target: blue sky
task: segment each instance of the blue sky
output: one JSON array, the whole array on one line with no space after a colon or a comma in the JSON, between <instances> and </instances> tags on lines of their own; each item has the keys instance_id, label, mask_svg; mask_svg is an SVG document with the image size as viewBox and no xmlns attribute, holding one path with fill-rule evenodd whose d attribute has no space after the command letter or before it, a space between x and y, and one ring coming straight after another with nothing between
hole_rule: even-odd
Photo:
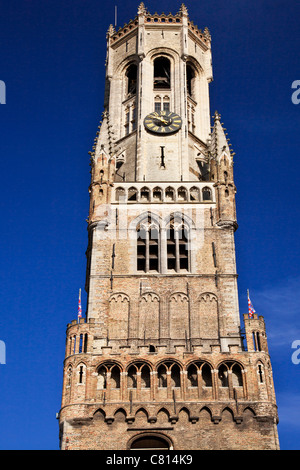
<instances>
[{"instance_id":1,"label":"blue sky","mask_svg":"<svg viewBox=\"0 0 300 470\"><path fill-rule=\"evenodd\" d=\"M115 4L118 8L118 27L135 16L139 2L105 1L105 7L97 0L2 0L0 23L0 79L6 83L6 105L0 105L1 207L1 294L0 339L6 346L6 365L0 365L0 449L58 449L58 425L55 415L60 407L66 324L76 318L79 287L84 289L87 240L86 220L88 212L89 155L103 108L106 38L109 23L114 23ZM293 0L211 0L207 2L194 0L186 3L190 18L202 29L207 26L211 32L214 79L211 85L211 115L216 109L220 113L235 152L235 180L237 188L237 209L239 228L236 234L238 280L241 314L247 312L247 288L257 312L265 317L279 409L279 438L282 449L299 449L300 425L300 366L292 362L292 342L300 339L299 306L300 302L299 241L299 179L300 169L299 144L300 106L292 103L292 82L300 79L300 39L299 30L300 4ZM181 2L151 0L144 3L151 12L178 12ZM83 307L87 298L83 291Z\"/></svg>"}]
</instances>

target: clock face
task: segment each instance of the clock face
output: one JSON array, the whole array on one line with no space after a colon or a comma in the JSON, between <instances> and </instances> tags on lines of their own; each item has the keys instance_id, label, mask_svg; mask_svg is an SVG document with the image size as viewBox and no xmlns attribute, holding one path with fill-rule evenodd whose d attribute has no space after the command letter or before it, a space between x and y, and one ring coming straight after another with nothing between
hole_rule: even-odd
<instances>
[{"instance_id":1,"label":"clock face","mask_svg":"<svg viewBox=\"0 0 300 470\"><path fill-rule=\"evenodd\" d=\"M161 111L159 112L153 112L146 116L144 120L144 124L146 129L154 133L163 134L168 134L176 132L181 128L182 122L180 116L172 112L166 111Z\"/></svg>"}]
</instances>

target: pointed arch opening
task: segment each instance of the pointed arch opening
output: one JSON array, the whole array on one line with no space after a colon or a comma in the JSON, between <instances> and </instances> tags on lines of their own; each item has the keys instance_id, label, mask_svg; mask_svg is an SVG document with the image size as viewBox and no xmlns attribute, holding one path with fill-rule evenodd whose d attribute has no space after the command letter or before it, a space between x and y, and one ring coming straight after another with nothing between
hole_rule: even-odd
<instances>
[{"instance_id":1,"label":"pointed arch opening","mask_svg":"<svg viewBox=\"0 0 300 470\"><path fill-rule=\"evenodd\" d=\"M154 60L154 89L170 89L171 87L171 75L170 77L171 71L170 61L167 57L162 56L158 57Z\"/></svg>"}]
</instances>

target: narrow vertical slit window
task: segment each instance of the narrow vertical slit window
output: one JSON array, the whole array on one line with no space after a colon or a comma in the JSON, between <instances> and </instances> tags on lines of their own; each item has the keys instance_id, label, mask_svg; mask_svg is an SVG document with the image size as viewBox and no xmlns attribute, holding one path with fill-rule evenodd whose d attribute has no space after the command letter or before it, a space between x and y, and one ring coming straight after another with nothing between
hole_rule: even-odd
<instances>
[{"instance_id":1,"label":"narrow vertical slit window","mask_svg":"<svg viewBox=\"0 0 300 470\"><path fill-rule=\"evenodd\" d=\"M159 271L159 244L158 246L159 240L159 233L157 228L156 227L150 229L149 238L149 270L152 271Z\"/></svg>"},{"instance_id":2,"label":"narrow vertical slit window","mask_svg":"<svg viewBox=\"0 0 300 470\"><path fill-rule=\"evenodd\" d=\"M80 366L79 371L79 383L82 384L83 382L83 366Z\"/></svg>"},{"instance_id":3,"label":"narrow vertical slit window","mask_svg":"<svg viewBox=\"0 0 300 470\"><path fill-rule=\"evenodd\" d=\"M173 227L168 228L167 237L167 268L170 270L175 270L176 268L176 247L175 236L175 232Z\"/></svg>"},{"instance_id":4,"label":"narrow vertical slit window","mask_svg":"<svg viewBox=\"0 0 300 470\"><path fill-rule=\"evenodd\" d=\"M143 228L138 231L137 246L137 270L146 272L146 261L147 247L147 243L146 239L147 235L146 230Z\"/></svg>"},{"instance_id":5,"label":"narrow vertical slit window","mask_svg":"<svg viewBox=\"0 0 300 470\"><path fill-rule=\"evenodd\" d=\"M82 353L83 349L83 334L80 334L79 345L79 353Z\"/></svg>"},{"instance_id":6,"label":"narrow vertical slit window","mask_svg":"<svg viewBox=\"0 0 300 470\"><path fill-rule=\"evenodd\" d=\"M85 353L87 352L88 340L88 336L87 332L84 336L84 345L83 352Z\"/></svg>"}]
</instances>

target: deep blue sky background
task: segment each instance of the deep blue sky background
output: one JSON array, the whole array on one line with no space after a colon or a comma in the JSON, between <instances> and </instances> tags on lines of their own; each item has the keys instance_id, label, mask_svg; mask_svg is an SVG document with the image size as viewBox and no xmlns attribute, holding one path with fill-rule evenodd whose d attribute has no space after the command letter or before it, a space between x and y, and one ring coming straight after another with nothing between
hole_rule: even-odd
<instances>
[{"instance_id":1,"label":"deep blue sky background","mask_svg":"<svg viewBox=\"0 0 300 470\"><path fill-rule=\"evenodd\" d=\"M7 105L0 105L1 207L1 301L0 339L6 343L7 363L0 366L0 449L58 449L58 423L55 417L60 408L66 324L77 317L78 288L84 289L87 239L86 220L88 212L89 156L103 109L106 39L106 32L110 23L114 23L114 9L118 5L118 27L135 16L139 2L80 0L1 0L0 35L0 78L7 86ZM211 85L211 115L217 109L220 113L235 152L235 180L237 188L237 209L239 228L236 233L237 263L241 314L247 312L247 288L257 312L265 316L279 409L279 436L282 449L300 449L300 366L292 363L292 342L300 338L299 313L300 298L299 243L300 106L291 103L292 81L300 79L300 37L299 30L300 4L295 0L194 0L185 3L191 19L201 28L208 27L212 36L214 80ZM152 12L177 13L182 2L150 0L144 4ZM83 292L83 307L87 298Z\"/></svg>"}]
</instances>

